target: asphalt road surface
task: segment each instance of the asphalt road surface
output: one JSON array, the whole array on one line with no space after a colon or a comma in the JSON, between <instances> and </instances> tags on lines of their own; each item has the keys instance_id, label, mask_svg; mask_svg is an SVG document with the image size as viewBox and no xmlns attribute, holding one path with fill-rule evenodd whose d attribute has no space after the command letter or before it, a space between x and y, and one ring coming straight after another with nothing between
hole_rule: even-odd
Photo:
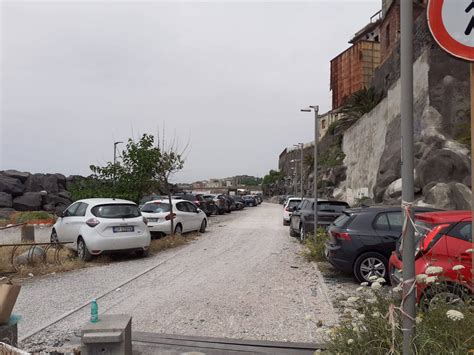
<instances>
[{"instance_id":1,"label":"asphalt road surface","mask_svg":"<svg viewBox=\"0 0 474 355\"><path fill-rule=\"evenodd\" d=\"M265 203L257 207L234 212L229 215L211 217L208 230L189 244L145 259L134 259L30 280L23 285L14 313L22 316L19 326L21 345L28 350L63 349L89 318L90 310L86 307L49 326L51 322L93 299L112 291L98 300L99 313L132 315L133 330L171 334L248 339L307 342L319 342L324 335L325 328L337 322L337 315L328 297L328 290L314 264L307 263L301 255L302 245L288 235L288 227L282 226L281 205ZM152 270L134 280L135 276L150 268ZM118 286L131 279L126 285Z\"/></svg>"}]
</instances>

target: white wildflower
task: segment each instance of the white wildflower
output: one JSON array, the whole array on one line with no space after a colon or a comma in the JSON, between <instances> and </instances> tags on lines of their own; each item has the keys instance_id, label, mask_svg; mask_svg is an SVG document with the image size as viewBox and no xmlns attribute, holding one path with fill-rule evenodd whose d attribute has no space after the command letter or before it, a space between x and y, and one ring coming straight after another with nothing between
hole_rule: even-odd
<instances>
[{"instance_id":1,"label":"white wildflower","mask_svg":"<svg viewBox=\"0 0 474 355\"><path fill-rule=\"evenodd\" d=\"M370 298L366 300L367 303L372 304L376 303L377 301L378 300L374 298Z\"/></svg>"},{"instance_id":2,"label":"white wildflower","mask_svg":"<svg viewBox=\"0 0 474 355\"><path fill-rule=\"evenodd\" d=\"M439 274L443 272L443 268L438 266L429 266L426 270L426 274L429 275L434 275Z\"/></svg>"},{"instance_id":3,"label":"white wildflower","mask_svg":"<svg viewBox=\"0 0 474 355\"><path fill-rule=\"evenodd\" d=\"M357 315L358 319L363 320L365 319L365 315L361 313L360 313Z\"/></svg>"},{"instance_id":4,"label":"white wildflower","mask_svg":"<svg viewBox=\"0 0 474 355\"><path fill-rule=\"evenodd\" d=\"M357 297L351 296L353 297L349 297L347 300L348 303L354 303L358 301L359 299L359 297Z\"/></svg>"},{"instance_id":5,"label":"white wildflower","mask_svg":"<svg viewBox=\"0 0 474 355\"><path fill-rule=\"evenodd\" d=\"M437 281L437 276L430 276L426 278L425 281L426 284L429 284L434 282Z\"/></svg>"},{"instance_id":6,"label":"white wildflower","mask_svg":"<svg viewBox=\"0 0 474 355\"><path fill-rule=\"evenodd\" d=\"M350 345L355 342L354 341L353 339L348 339L347 342L348 345Z\"/></svg>"},{"instance_id":7,"label":"white wildflower","mask_svg":"<svg viewBox=\"0 0 474 355\"><path fill-rule=\"evenodd\" d=\"M453 266L452 270L456 271L461 270L466 268L462 265L458 264L458 265Z\"/></svg>"},{"instance_id":8,"label":"white wildflower","mask_svg":"<svg viewBox=\"0 0 474 355\"><path fill-rule=\"evenodd\" d=\"M464 314L456 310L449 310L446 312L446 316L450 319L454 321L456 321L464 319Z\"/></svg>"},{"instance_id":9,"label":"white wildflower","mask_svg":"<svg viewBox=\"0 0 474 355\"><path fill-rule=\"evenodd\" d=\"M377 281L378 277L379 276L373 275L369 277L369 281Z\"/></svg>"},{"instance_id":10,"label":"white wildflower","mask_svg":"<svg viewBox=\"0 0 474 355\"><path fill-rule=\"evenodd\" d=\"M377 282L382 284L386 282L385 278L381 277L377 278L376 282Z\"/></svg>"},{"instance_id":11,"label":"white wildflower","mask_svg":"<svg viewBox=\"0 0 474 355\"><path fill-rule=\"evenodd\" d=\"M467 249L465 252L468 253L472 253L470 254L474 253L474 249L472 248Z\"/></svg>"},{"instance_id":12,"label":"white wildflower","mask_svg":"<svg viewBox=\"0 0 474 355\"><path fill-rule=\"evenodd\" d=\"M362 286L368 286L369 285L368 282L363 282L359 284Z\"/></svg>"},{"instance_id":13,"label":"white wildflower","mask_svg":"<svg viewBox=\"0 0 474 355\"><path fill-rule=\"evenodd\" d=\"M359 287L355 290L359 292L360 292L364 290L364 287Z\"/></svg>"},{"instance_id":14,"label":"white wildflower","mask_svg":"<svg viewBox=\"0 0 474 355\"><path fill-rule=\"evenodd\" d=\"M424 273L416 275L416 281L419 283L423 283L426 279L428 276L425 274Z\"/></svg>"},{"instance_id":15,"label":"white wildflower","mask_svg":"<svg viewBox=\"0 0 474 355\"><path fill-rule=\"evenodd\" d=\"M371 287L373 290L377 290L381 288L383 286L378 282L373 282L371 286Z\"/></svg>"},{"instance_id":16,"label":"white wildflower","mask_svg":"<svg viewBox=\"0 0 474 355\"><path fill-rule=\"evenodd\" d=\"M416 316L415 320L416 324L420 324L422 321L422 317L420 316Z\"/></svg>"},{"instance_id":17,"label":"white wildflower","mask_svg":"<svg viewBox=\"0 0 474 355\"><path fill-rule=\"evenodd\" d=\"M372 317L375 318L380 318L382 316L380 312L376 311L373 313L372 312Z\"/></svg>"},{"instance_id":18,"label":"white wildflower","mask_svg":"<svg viewBox=\"0 0 474 355\"><path fill-rule=\"evenodd\" d=\"M394 287L392 291L398 293L398 292L402 292L403 289L401 285L397 285L399 286Z\"/></svg>"},{"instance_id":19,"label":"white wildflower","mask_svg":"<svg viewBox=\"0 0 474 355\"><path fill-rule=\"evenodd\" d=\"M332 330L330 329L328 330L326 330L326 335L328 335L328 336L332 334Z\"/></svg>"}]
</instances>

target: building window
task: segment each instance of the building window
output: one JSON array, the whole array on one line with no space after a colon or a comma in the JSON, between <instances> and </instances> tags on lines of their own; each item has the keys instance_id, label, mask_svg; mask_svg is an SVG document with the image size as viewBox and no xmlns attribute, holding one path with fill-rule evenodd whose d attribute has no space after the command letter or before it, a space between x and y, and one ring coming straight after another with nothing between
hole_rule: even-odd
<instances>
[{"instance_id":1,"label":"building window","mask_svg":"<svg viewBox=\"0 0 474 355\"><path fill-rule=\"evenodd\" d=\"M325 129L326 125L326 120L323 120L321 121L322 129Z\"/></svg>"}]
</instances>

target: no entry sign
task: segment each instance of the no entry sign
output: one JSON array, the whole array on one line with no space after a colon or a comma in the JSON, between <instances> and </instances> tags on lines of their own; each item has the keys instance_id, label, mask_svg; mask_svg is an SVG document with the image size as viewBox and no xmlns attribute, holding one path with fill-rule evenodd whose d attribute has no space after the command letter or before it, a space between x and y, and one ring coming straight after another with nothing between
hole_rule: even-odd
<instances>
[{"instance_id":1,"label":"no entry sign","mask_svg":"<svg viewBox=\"0 0 474 355\"><path fill-rule=\"evenodd\" d=\"M429 28L435 39L442 48L454 56L470 61L474 61L474 0L430 0L428 4L428 12L427 12Z\"/></svg>"}]
</instances>

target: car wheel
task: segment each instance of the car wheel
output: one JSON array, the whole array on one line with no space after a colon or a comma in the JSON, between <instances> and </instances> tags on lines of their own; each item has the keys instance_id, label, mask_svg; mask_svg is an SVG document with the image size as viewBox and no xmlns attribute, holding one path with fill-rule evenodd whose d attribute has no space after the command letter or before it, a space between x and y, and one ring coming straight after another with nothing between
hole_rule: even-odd
<instances>
[{"instance_id":1,"label":"car wheel","mask_svg":"<svg viewBox=\"0 0 474 355\"><path fill-rule=\"evenodd\" d=\"M361 255L357 258L354 264L353 271L355 278L360 282L373 282L372 277L383 278L387 281L388 275L387 269L388 262L386 257L379 253L375 252L369 252Z\"/></svg>"},{"instance_id":2,"label":"car wheel","mask_svg":"<svg viewBox=\"0 0 474 355\"><path fill-rule=\"evenodd\" d=\"M205 233L205 232L207 225L207 221L204 219L203 218L200 229L199 230L200 233Z\"/></svg>"},{"instance_id":3,"label":"car wheel","mask_svg":"<svg viewBox=\"0 0 474 355\"><path fill-rule=\"evenodd\" d=\"M177 235L182 235L182 227L179 223L175 228L174 234Z\"/></svg>"},{"instance_id":4,"label":"car wheel","mask_svg":"<svg viewBox=\"0 0 474 355\"><path fill-rule=\"evenodd\" d=\"M301 225L299 231L299 238L301 243L304 243L306 238L306 232L304 226L305 225Z\"/></svg>"},{"instance_id":5,"label":"car wheel","mask_svg":"<svg viewBox=\"0 0 474 355\"><path fill-rule=\"evenodd\" d=\"M136 251L136 255L141 258L145 258L146 257L149 255L149 251L148 249L146 250L143 249L141 250Z\"/></svg>"},{"instance_id":6,"label":"car wheel","mask_svg":"<svg viewBox=\"0 0 474 355\"><path fill-rule=\"evenodd\" d=\"M459 306L464 305L469 298L469 293L463 287L459 285L447 284L448 285L433 288L431 287L426 290L423 294L420 300L420 305L421 309L425 311L429 311L439 306Z\"/></svg>"},{"instance_id":7,"label":"car wheel","mask_svg":"<svg viewBox=\"0 0 474 355\"><path fill-rule=\"evenodd\" d=\"M224 210L219 210L218 214L219 212L219 215L223 215L224 214Z\"/></svg>"},{"instance_id":8,"label":"car wheel","mask_svg":"<svg viewBox=\"0 0 474 355\"><path fill-rule=\"evenodd\" d=\"M51 243L59 243L59 241L57 233L55 229L53 229L51 233L50 240Z\"/></svg>"},{"instance_id":9,"label":"car wheel","mask_svg":"<svg viewBox=\"0 0 474 355\"><path fill-rule=\"evenodd\" d=\"M85 261L89 261L92 259L92 255L90 254L85 242L82 238L80 236L77 242L77 253L80 260Z\"/></svg>"}]
</instances>

